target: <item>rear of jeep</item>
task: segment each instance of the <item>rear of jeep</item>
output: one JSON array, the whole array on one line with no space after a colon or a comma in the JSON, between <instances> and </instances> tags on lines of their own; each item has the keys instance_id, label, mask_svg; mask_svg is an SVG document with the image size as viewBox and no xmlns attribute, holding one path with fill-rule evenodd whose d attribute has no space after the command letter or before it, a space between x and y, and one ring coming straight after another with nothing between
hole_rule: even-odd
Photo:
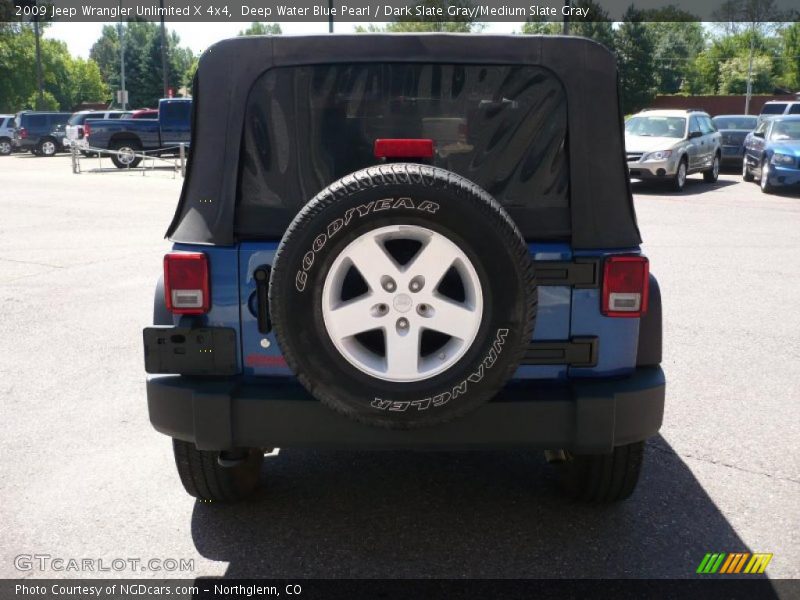
<instances>
[{"instance_id":1,"label":"rear of jeep","mask_svg":"<svg viewBox=\"0 0 800 600\"><path fill-rule=\"evenodd\" d=\"M662 422L665 384L661 367L661 305L658 287L642 252L627 176L614 59L602 46L580 38L434 35L243 38L219 43L203 55L195 82L192 152L179 205L167 235L174 243L156 291L153 327L144 329L149 417L156 430L172 437L178 472L188 493L205 500L237 500L258 485L264 453L268 448L327 447L462 449L517 447L544 450L570 494L590 501L615 501L631 495L639 477L645 440L657 432Z\"/></svg>"}]
</instances>

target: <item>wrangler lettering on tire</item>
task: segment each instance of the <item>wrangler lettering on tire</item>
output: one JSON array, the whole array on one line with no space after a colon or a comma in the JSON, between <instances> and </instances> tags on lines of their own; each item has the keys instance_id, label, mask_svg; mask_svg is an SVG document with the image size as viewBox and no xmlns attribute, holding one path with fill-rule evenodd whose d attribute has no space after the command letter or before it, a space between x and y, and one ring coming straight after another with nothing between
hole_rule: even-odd
<instances>
[{"instance_id":1,"label":"wrangler lettering on tire","mask_svg":"<svg viewBox=\"0 0 800 600\"><path fill-rule=\"evenodd\" d=\"M501 206L482 189L452 172L424 165L392 164L360 170L330 185L307 204L290 225L278 249L271 273L269 303L278 342L290 368L301 383L324 404L360 422L391 428L418 428L451 420L490 400L513 374L532 335L536 304L536 290L532 262L521 234Z\"/></svg>"}]
</instances>

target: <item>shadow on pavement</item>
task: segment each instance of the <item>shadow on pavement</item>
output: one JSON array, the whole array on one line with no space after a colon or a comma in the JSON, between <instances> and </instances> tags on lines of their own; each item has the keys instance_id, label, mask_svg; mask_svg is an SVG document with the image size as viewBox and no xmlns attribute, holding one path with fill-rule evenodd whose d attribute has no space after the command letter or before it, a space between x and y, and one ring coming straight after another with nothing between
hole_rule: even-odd
<instances>
[{"instance_id":1,"label":"shadow on pavement","mask_svg":"<svg viewBox=\"0 0 800 600\"><path fill-rule=\"evenodd\" d=\"M646 181L631 181L631 189L634 194L641 195L673 195L679 198L680 197L699 194L709 191L726 188L737 184L737 181L719 179L713 183L707 183L700 177L692 177L687 178L685 186L682 192L674 192L667 183Z\"/></svg>"},{"instance_id":2,"label":"shadow on pavement","mask_svg":"<svg viewBox=\"0 0 800 600\"><path fill-rule=\"evenodd\" d=\"M312 578L415 577L484 578L589 577L692 578L705 553L750 551L680 459L660 436L649 442L642 480L632 499L613 506L590 506L565 500L558 492L553 473L537 451L438 452L376 452L287 450L265 460L263 488L252 501L237 505L195 504L191 526L194 543L204 558L230 563L225 577L301 577Z\"/></svg>"}]
</instances>

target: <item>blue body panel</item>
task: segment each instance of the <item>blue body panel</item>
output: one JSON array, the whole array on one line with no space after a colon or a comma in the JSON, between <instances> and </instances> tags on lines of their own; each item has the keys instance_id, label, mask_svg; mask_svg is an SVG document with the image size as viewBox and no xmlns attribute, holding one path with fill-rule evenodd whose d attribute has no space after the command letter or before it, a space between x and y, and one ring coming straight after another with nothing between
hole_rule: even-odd
<instances>
[{"instance_id":1,"label":"blue body panel","mask_svg":"<svg viewBox=\"0 0 800 600\"><path fill-rule=\"evenodd\" d=\"M291 374L280 351L273 331L265 335L258 332L255 301L256 287L253 273L259 266L272 264L278 244L277 242L245 242L240 244L239 255L239 277L241 284L240 295L242 327L241 347L244 360L244 376L248 378L259 376L290 376Z\"/></svg>"},{"instance_id":2,"label":"blue body panel","mask_svg":"<svg viewBox=\"0 0 800 600\"><path fill-rule=\"evenodd\" d=\"M210 287L212 300L209 312L204 315L173 315L173 322L175 326L195 326L224 327L236 329L237 338L241 340L240 309L240 296L238 266L239 250L235 247L205 246L182 244L174 244L173 251L201 252L205 253L209 261ZM240 370L242 366L242 356L240 351L237 357L237 364Z\"/></svg>"},{"instance_id":3,"label":"blue body panel","mask_svg":"<svg viewBox=\"0 0 800 600\"><path fill-rule=\"evenodd\" d=\"M633 371L636 361L639 319L633 318L608 318L600 313L600 289L573 289L568 286L540 286L537 319L533 339L539 341L559 341L578 336L597 336L600 340L599 362L594 368L569 368L565 365L521 365L514 374L514 379L564 379L568 377L598 377L628 374ZM253 273L260 265L272 265L278 242L242 242L238 249L239 312L241 320L241 362L245 378L272 376L292 376L276 343L274 332L265 335L258 332L255 301L256 289ZM573 252L568 244L556 243L529 243L529 251L535 260L571 260L573 256L600 257L609 254L631 253L639 254L638 248ZM218 288L214 290L215 308L209 316L215 314ZM212 271L212 276L215 286L219 275Z\"/></svg>"},{"instance_id":4,"label":"blue body panel","mask_svg":"<svg viewBox=\"0 0 800 600\"><path fill-rule=\"evenodd\" d=\"M571 337L594 336L599 337L599 354L597 366L590 368L569 367L569 377L598 377L631 374L635 368L638 343L639 318L605 317L601 311L601 288L593 289L574 289L572 293L572 304ZM576 257L599 257L623 254L641 254L639 247L621 249L587 250L574 252Z\"/></svg>"}]
</instances>

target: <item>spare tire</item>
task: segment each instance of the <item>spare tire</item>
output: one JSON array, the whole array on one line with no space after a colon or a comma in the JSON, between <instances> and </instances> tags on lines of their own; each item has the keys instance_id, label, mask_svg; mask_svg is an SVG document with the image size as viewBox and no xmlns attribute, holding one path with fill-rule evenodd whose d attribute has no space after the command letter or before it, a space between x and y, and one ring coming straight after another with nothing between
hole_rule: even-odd
<instances>
[{"instance_id":1,"label":"spare tire","mask_svg":"<svg viewBox=\"0 0 800 600\"><path fill-rule=\"evenodd\" d=\"M466 413L491 399L514 373L533 331L537 296L532 263L524 239L505 211L486 191L452 172L424 165L392 164L368 168L349 175L325 188L297 214L280 243L271 272L269 305L279 345L289 366L308 391L326 405L358 421L377 426L406 429L443 423Z\"/></svg>"}]
</instances>

